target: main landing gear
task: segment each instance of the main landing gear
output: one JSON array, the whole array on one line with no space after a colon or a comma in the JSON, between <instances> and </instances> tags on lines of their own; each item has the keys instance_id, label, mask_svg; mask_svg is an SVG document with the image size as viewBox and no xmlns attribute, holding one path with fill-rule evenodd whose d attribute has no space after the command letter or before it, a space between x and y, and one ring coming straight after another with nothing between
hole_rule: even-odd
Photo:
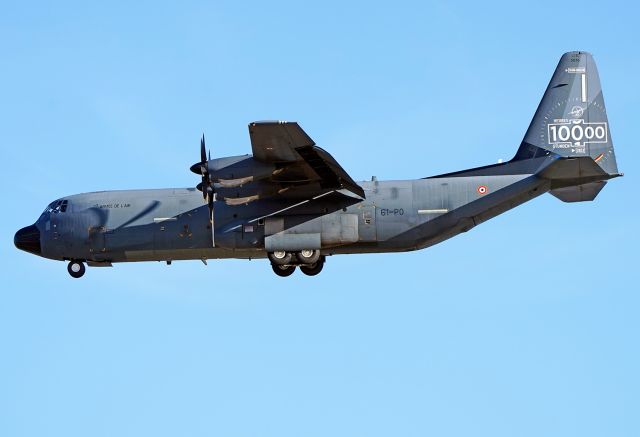
<instances>
[{"instance_id":1,"label":"main landing gear","mask_svg":"<svg viewBox=\"0 0 640 437\"><path fill-rule=\"evenodd\" d=\"M85 273L86 269L84 263L80 261L75 260L71 260L68 265L67 268L69 274L74 278L78 278L82 277Z\"/></svg>"},{"instance_id":2,"label":"main landing gear","mask_svg":"<svg viewBox=\"0 0 640 437\"><path fill-rule=\"evenodd\" d=\"M286 277L292 275L298 266L304 275L315 276L321 272L325 261L325 257L321 255L319 250L303 250L299 252L294 253L283 251L276 251L268 253L268 257L271 262L272 268L275 274L282 277Z\"/></svg>"}]
</instances>

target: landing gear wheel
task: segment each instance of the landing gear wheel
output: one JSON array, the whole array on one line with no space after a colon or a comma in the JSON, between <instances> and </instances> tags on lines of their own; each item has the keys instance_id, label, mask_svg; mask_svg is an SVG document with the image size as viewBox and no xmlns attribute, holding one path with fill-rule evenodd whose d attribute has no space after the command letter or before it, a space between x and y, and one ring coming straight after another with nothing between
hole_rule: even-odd
<instances>
[{"instance_id":1,"label":"landing gear wheel","mask_svg":"<svg viewBox=\"0 0 640 437\"><path fill-rule=\"evenodd\" d=\"M288 252L284 251L276 251L268 253L268 257L272 264L277 265L286 265L290 264L292 258L292 254Z\"/></svg>"},{"instance_id":2,"label":"landing gear wheel","mask_svg":"<svg viewBox=\"0 0 640 437\"><path fill-rule=\"evenodd\" d=\"M81 261L77 261L73 260L69 262L67 269L68 269L68 273L74 278L79 278L83 276L86 270L85 266Z\"/></svg>"},{"instance_id":3,"label":"landing gear wheel","mask_svg":"<svg viewBox=\"0 0 640 437\"><path fill-rule=\"evenodd\" d=\"M292 265L282 265L272 264L272 268L274 272L277 275L281 277L285 277L289 276L293 274L296 268L296 266Z\"/></svg>"},{"instance_id":4,"label":"landing gear wheel","mask_svg":"<svg viewBox=\"0 0 640 437\"><path fill-rule=\"evenodd\" d=\"M324 257L321 257L316 263L309 265L304 265L300 266L300 269L303 274L310 276L314 276L318 274L322 271L324 264Z\"/></svg>"},{"instance_id":5,"label":"landing gear wheel","mask_svg":"<svg viewBox=\"0 0 640 437\"><path fill-rule=\"evenodd\" d=\"M309 265L317 263L320 258L320 250L312 250L302 250L295 255L300 263Z\"/></svg>"}]
</instances>

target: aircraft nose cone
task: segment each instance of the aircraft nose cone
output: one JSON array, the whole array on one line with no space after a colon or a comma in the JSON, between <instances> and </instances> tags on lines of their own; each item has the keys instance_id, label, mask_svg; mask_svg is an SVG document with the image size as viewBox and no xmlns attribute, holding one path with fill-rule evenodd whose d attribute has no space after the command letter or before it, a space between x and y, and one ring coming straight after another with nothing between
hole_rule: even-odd
<instances>
[{"instance_id":1,"label":"aircraft nose cone","mask_svg":"<svg viewBox=\"0 0 640 437\"><path fill-rule=\"evenodd\" d=\"M15 235L14 239L14 243L17 248L37 255L41 255L40 232L35 225L30 225L19 230Z\"/></svg>"}]
</instances>

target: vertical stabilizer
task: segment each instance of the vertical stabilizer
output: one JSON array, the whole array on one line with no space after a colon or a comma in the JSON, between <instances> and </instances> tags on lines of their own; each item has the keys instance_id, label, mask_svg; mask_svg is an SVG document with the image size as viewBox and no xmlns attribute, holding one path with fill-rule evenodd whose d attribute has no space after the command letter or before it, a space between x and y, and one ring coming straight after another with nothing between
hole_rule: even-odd
<instances>
[{"instance_id":1,"label":"vertical stabilizer","mask_svg":"<svg viewBox=\"0 0 640 437\"><path fill-rule=\"evenodd\" d=\"M597 67L593 58L588 52L569 52L562 56L522 142L514 160L527 159L545 155L551 152L564 157L591 157L603 171L610 175L618 175L618 170Z\"/></svg>"}]
</instances>

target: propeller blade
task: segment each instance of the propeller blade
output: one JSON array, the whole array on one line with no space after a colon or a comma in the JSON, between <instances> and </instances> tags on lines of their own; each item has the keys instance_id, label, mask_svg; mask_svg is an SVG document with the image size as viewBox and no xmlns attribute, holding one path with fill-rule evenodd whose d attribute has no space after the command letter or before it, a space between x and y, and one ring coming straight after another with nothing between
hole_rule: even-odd
<instances>
[{"instance_id":1,"label":"propeller blade","mask_svg":"<svg viewBox=\"0 0 640 437\"><path fill-rule=\"evenodd\" d=\"M201 162L204 163L207 159L204 132L201 139Z\"/></svg>"},{"instance_id":2,"label":"propeller blade","mask_svg":"<svg viewBox=\"0 0 640 437\"><path fill-rule=\"evenodd\" d=\"M207 200L208 190L211 183L209 174L208 169L208 163L204 132L201 139L200 148L201 159L200 166L200 172L202 176L202 181L200 185L204 200Z\"/></svg>"}]
</instances>

